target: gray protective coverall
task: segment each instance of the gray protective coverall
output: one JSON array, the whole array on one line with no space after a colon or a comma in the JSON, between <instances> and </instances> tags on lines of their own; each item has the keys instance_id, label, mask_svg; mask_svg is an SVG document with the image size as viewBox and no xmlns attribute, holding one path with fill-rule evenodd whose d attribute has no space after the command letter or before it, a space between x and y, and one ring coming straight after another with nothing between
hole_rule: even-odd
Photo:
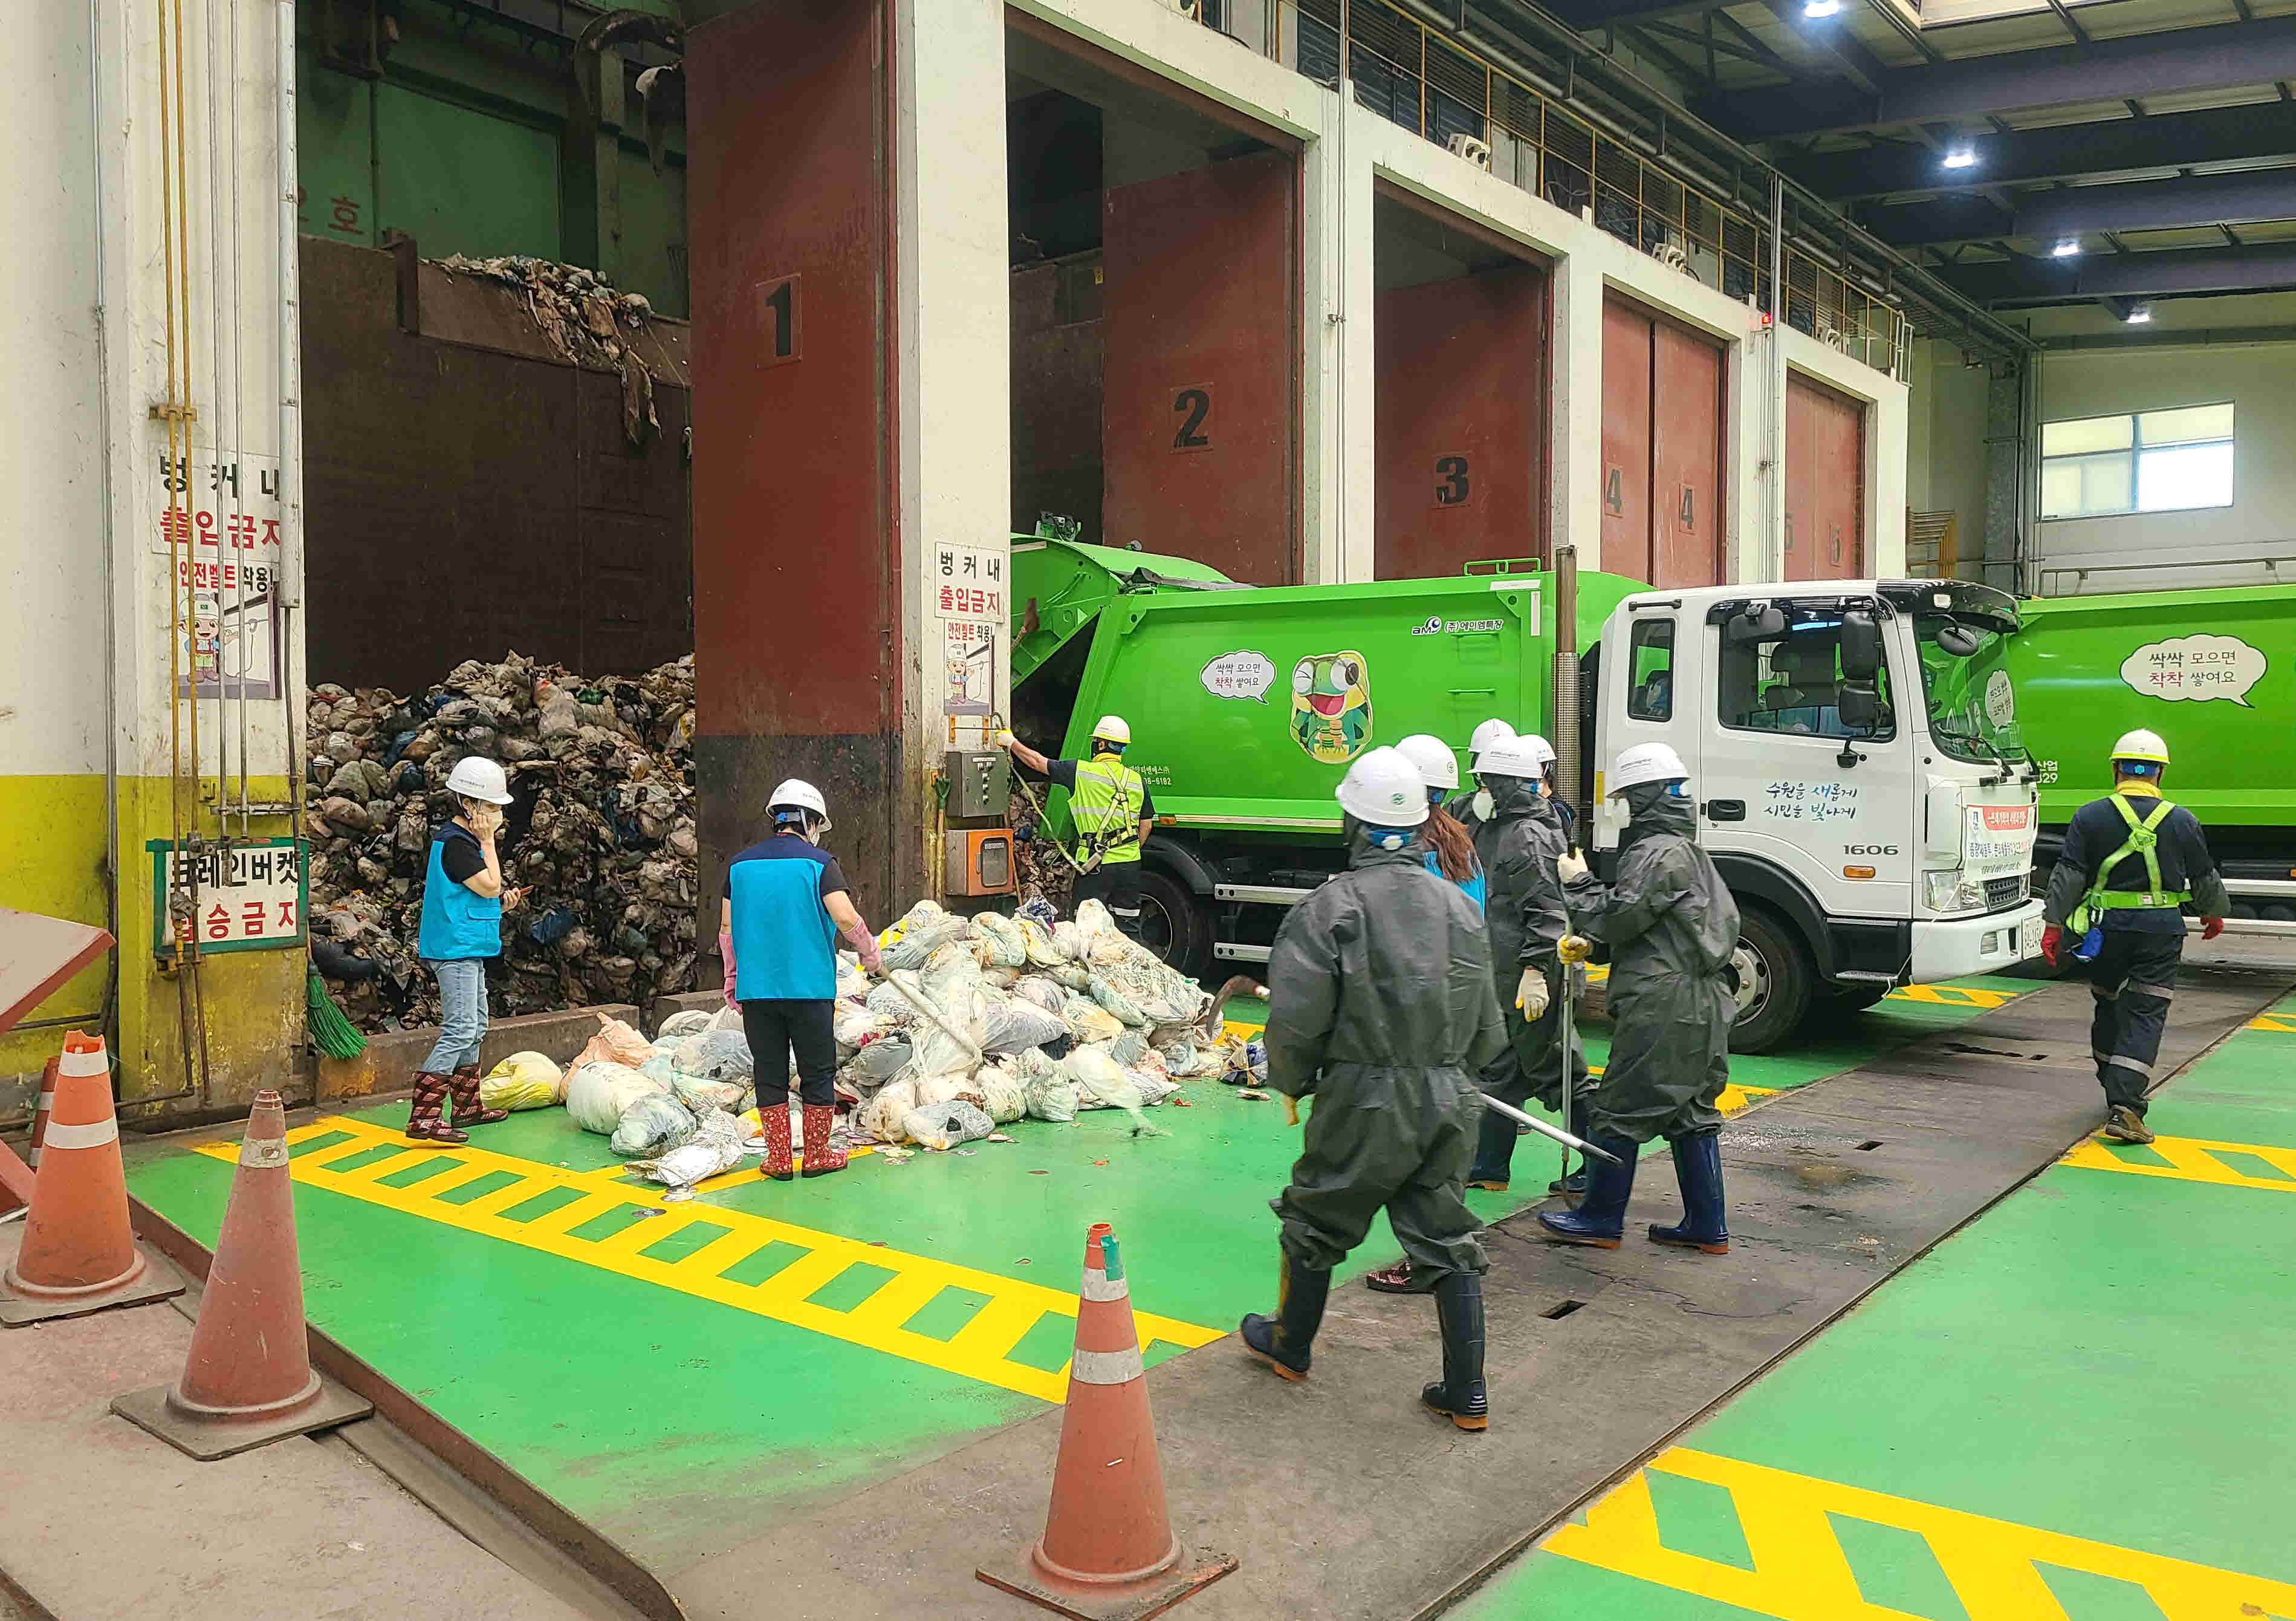
<instances>
[{"instance_id":1,"label":"gray protective coverall","mask_svg":"<svg viewBox=\"0 0 2296 1621\"><path fill-rule=\"evenodd\" d=\"M1629 793L1634 815L1621 845L1613 883L1607 887L1589 875L1568 886L1572 916L1580 932L1608 943L1612 956L1607 999L1615 1030L1608 1068L1588 1103L1595 1132L1643 1142L1718 1130L1722 1119L1715 1105L1727 1081L1727 1041L1735 1008L1726 968L1739 935L1739 909L1707 853L1696 844L1693 804L1652 785Z\"/></svg>"},{"instance_id":2,"label":"gray protective coverall","mask_svg":"<svg viewBox=\"0 0 2296 1621\"><path fill-rule=\"evenodd\" d=\"M1560 942L1568 930L1564 893L1555 873L1555 860L1569 849L1555 805L1526 779L1493 778L1494 815L1473 830L1477 852L1488 876L1486 915L1489 933L1494 990L1505 1019L1515 1071L1485 1075L1485 1087L1495 1096L1519 1106L1529 1096L1553 1109L1562 1103ZM1537 967L1546 979L1550 996L1548 1011L1538 1021L1528 1021L1514 1005L1521 969ZM1574 1034L1571 1051L1575 1089L1583 1086L1587 1071Z\"/></svg>"},{"instance_id":3,"label":"gray protective coverall","mask_svg":"<svg viewBox=\"0 0 2296 1621\"><path fill-rule=\"evenodd\" d=\"M1505 1049L1482 918L1457 886L1426 871L1416 840L1396 851L1378 850L1351 824L1351 870L1325 883L1286 917L1268 959L1271 1001L1266 1032L1270 1085L1293 1097L1316 1097L1290 1186L1271 1205L1283 1222L1281 1246L1296 1266L1328 1271L1357 1244L1382 1206L1408 1257L1427 1279L1486 1270L1479 1221L1465 1206L1462 1191L1482 1111L1472 1075Z\"/></svg>"}]
</instances>

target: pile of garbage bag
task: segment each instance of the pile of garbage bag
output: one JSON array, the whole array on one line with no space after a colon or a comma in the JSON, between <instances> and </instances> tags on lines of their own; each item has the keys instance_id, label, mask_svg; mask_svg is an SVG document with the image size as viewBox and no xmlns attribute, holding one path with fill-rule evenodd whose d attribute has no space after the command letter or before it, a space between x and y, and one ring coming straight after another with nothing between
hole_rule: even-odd
<instances>
[{"instance_id":1,"label":"pile of garbage bag","mask_svg":"<svg viewBox=\"0 0 2296 1621\"><path fill-rule=\"evenodd\" d=\"M498 1016L611 1002L650 1006L657 997L691 990L695 957L696 859L693 753L694 679L691 656L636 677L587 679L512 653L498 662L464 662L439 686L405 698L381 688L313 687L308 705L304 829L310 842L309 885L314 960L351 1020L367 1032L438 1022L437 986L415 956L431 828L453 813L445 778L465 754L481 754L504 765L514 794L501 845L506 882L529 890L523 906L504 915L503 957L488 969L492 1011Z\"/></svg>"}]
</instances>

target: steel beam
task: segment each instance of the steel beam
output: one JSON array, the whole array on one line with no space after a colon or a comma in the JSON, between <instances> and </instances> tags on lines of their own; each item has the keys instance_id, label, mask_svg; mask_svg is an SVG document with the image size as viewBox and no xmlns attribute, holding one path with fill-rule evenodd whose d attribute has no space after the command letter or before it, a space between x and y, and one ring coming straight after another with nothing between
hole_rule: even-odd
<instances>
[{"instance_id":1,"label":"steel beam","mask_svg":"<svg viewBox=\"0 0 2296 1621\"><path fill-rule=\"evenodd\" d=\"M1984 304L2067 302L2096 299L2256 291L2296 287L2296 243L2270 243L2232 248L2150 251L2057 259L2022 258L1940 267L1935 273L1974 300Z\"/></svg>"},{"instance_id":2,"label":"steel beam","mask_svg":"<svg viewBox=\"0 0 2296 1621\"><path fill-rule=\"evenodd\" d=\"M2121 37L2078 45L1968 58L1887 71L1874 95L1850 90L1786 98L1755 91L1718 98L1710 114L1744 140L1767 140L1933 120L1977 119L1991 114L2152 95L2232 89L2296 76L2296 15Z\"/></svg>"},{"instance_id":3,"label":"steel beam","mask_svg":"<svg viewBox=\"0 0 2296 1621\"><path fill-rule=\"evenodd\" d=\"M1908 142L1817 154L1792 160L1788 167L1797 180L1820 195L1838 201L1948 194L1985 186L2083 178L2296 153L2296 103L2282 102L2024 130L1978 137L1971 142L1977 161L1963 170L1944 169L1935 151Z\"/></svg>"},{"instance_id":4,"label":"steel beam","mask_svg":"<svg viewBox=\"0 0 2296 1621\"><path fill-rule=\"evenodd\" d=\"M1742 0L1563 0L1546 8L1575 29L1586 33L1615 27L1629 27L1653 21L1680 21L1738 3Z\"/></svg>"},{"instance_id":5,"label":"steel beam","mask_svg":"<svg viewBox=\"0 0 2296 1621\"><path fill-rule=\"evenodd\" d=\"M2054 238L2098 233L2249 224L2296 218L2296 168L2075 187L2027 193L2016 199L2013 212L1972 195L1956 195L1862 211L1861 220L1874 235L1894 245L1907 247L1941 245L2004 237Z\"/></svg>"},{"instance_id":6,"label":"steel beam","mask_svg":"<svg viewBox=\"0 0 2296 1621\"><path fill-rule=\"evenodd\" d=\"M1825 19L1810 19L1802 14L1801 0L1764 0L1766 7L1792 37L1863 92L1878 95L1891 70L1857 39L1849 26L1854 12L1845 11Z\"/></svg>"}]
</instances>

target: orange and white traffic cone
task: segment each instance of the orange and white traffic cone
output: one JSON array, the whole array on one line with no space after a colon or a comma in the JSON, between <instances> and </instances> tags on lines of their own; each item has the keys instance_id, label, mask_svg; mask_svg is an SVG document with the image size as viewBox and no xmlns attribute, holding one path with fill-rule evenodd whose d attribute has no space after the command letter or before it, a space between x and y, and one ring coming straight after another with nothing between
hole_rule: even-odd
<instances>
[{"instance_id":1,"label":"orange and white traffic cone","mask_svg":"<svg viewBox=\"0 0 2296 1621\"><path fill-rule=\"evenodd\" d=\"M0 1278L0 1324L13 1326L161 1299L183 1292L184 1283L164 1262L140 1250L132 1234L106 1049L102 1038L71 1032L58 1061L54 1098L20 1247Z\"/></svg>"},{"instance_id":2,"label":"orange and white traffic cone","mask_svg":"<svg viewBox=\"0 0 2296 1621\"><path fill-rule=\"evenodd\" d=\"M208 1461L365 1416L373 1405L316 1374L309 1361L283 1101L278 1091L266 1088L254 1100L183 1374L176 1383L113 1398L111 1410L199 1460Z\"/></svg>"},{"instance_id":3,"label":"orange and white traffic cone","mask_svg":"<svg viewBox=\"0 0 2296 1621\"><path fill-rule=\"evenodd\" d=\"M976 1570L978 1579L1078 1621L1132 1621L1154 1616L1238 1568L1235 1556L1208 1551L1190 1556L1172 1533L1140 1347L1117 1240L1108 1223L1088 1229L1076 1338L1046 1532L1012 1568Z\"/></svg>"}]
</instances>

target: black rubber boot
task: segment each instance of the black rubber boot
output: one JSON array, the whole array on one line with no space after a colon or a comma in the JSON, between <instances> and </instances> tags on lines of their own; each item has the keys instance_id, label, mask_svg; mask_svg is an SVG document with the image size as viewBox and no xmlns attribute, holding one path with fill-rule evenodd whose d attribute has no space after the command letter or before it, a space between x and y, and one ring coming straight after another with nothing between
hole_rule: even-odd
<instances>
[{"instance_id":1,"label":"black rubber boot","mask_svg":"<svg viewBox=\"0 0 2296 1621\"><path fill-rule=\"evenodd\" d=\"M1718 1133L1704 1132L1669 1140L1685 1213L1681 1223L1674 1226L1652 1225L1647 1230L1650 1239L1659 1244L1694 1248L1707 1254L1721 1255L1728 1252L1728 1238Z\"/></svg>"},{"instance_id":2,"label":"black rubber boot","mask_svg":"<svg viewBox=\"0 0 2296 1621\"><path fill-rule=\"evenodd\" d=\"M1286 1255L1281 1263L1278 1303L1275 1317L1248 1314L1242 1321L1239 1331L1248 1351L1285 1378L1295 1381L1305 1379L1310 1368L1312 1343L1324 1314L1332 1276L1330 1271L1304 1268Z\"/></svg>"},{"instance_id":3,"label":"black rubber boot","mask_svg":"<svg viewBox=\"0 0 2296 1621\"><path fill-rule=\"evenodd\" d=\"M1547 1189L1550 1196L1562 1196L1574 1203L1583 1197L1587 1187L1587 1163L1582 1156L1578 1164L1566 1177L1550 1182ZM1570 1133L1584 1140L1588 1138L1590 1129L1580 1101L1586 1083L1582 1082L1572 1098L1573 1107L1564 1125Z\"/></svg>"},{"instance_id":4,"label":"black rubber boot","mask_svg":"<svg viewBox=\"0 0 2296 1621\"><path fill-rule=\"evenodd\" d=\"M1626 1138L1590 1137L1586 1140L1614 1155L1620 1163L1613 1164L1598 1159L1590 1163L1587 1190L1575 1210L1538 1213L1537 1218L1544 1236L1562 1241L1603 1247L1616 1247L1622 1238L1625 1214L1633 1189L1639 1145Z\"/></svg>"},{"instance_id":5,"label":"black rubber boot","mask_svg":"<svg viewBox=\"0 0 2296 1621\"><path fill-rule=\"evenodd\" d=\"M1443 1376L1441 1382L1423 1388L1423 1404L1464 1430L1480 1431L1488 1428L1488 1403L1484 1378L1485 1321L1480 1275L1454 1272L1442 1278L1435 1292L1442 1344Z\"/></svg>"}]
</instances>

